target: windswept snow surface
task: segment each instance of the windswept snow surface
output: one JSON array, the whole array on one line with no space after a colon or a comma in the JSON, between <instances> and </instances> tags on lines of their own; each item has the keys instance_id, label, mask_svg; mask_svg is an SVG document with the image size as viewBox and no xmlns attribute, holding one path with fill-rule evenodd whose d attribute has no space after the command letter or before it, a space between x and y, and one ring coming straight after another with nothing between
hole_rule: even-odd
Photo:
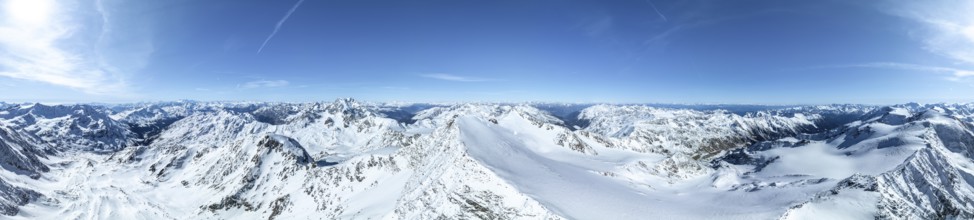
<instances>
[{"instance_id":1,"label":"windswept snow surface","mask_svg":"<svg viewBox=\"0 0 974 220\"><path fill-rule=\"evenodd\" d=\"M909 104L889 106L840 105L760 107L744 112L712 108L671 108L637 105L510 104L472 103L449 105L364 103L349 99L318 103L274 103L178 102L113 105L3 105L0 114L0 214L1 219L872 219L974 219L974 104Z\"/></svg>"},{"instance_id":2,"label":"windswept snow surface","mask_svg":"<svg viewBox=\"0 0 974 220\"><path fill-rule=\"evenodd\" d=\"M600 161L596 158L575 157L549 158L546 154L558 154L565 149L550 143L531 146L523 140L533 140L532 134L519 129L511 130L502 126L494 125L481 119L469 117L460 117L459 124L463 142L471 156L488 167L492 171L526 194L537 200L559 215L582 219L638 219L650 217L654 218L701 217L719 217L732 218L738 215L734 209L740 210L739 204L723 203L710 195L705 197L678 199L661 193L632 187L624 183L601 175L590 168L607 167L624 163L624 161ZM706 213L693 213L700 209L708 209Z\"/></svg>"}]
</instances>

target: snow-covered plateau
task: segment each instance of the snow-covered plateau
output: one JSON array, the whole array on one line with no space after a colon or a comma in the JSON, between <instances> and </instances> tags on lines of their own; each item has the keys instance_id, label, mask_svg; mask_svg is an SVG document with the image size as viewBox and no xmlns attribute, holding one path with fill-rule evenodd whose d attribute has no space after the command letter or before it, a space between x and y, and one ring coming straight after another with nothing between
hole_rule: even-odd
<instances>
[{"instance_id":1,"label":"snow-covered plateau","mask_svg":"<svg viewBox=\"0 0 974 220\"><path fill-rule=\"evenodd\" d=\"M760 110L702 109L654 105L558 104L545 103L385 104L343 99L322 103L197 102L189 101L111 105L3 104L0 110L0 219L974 219L974 104L831 105L817 106L767 106Z\"/></svg>"}]
</instances>

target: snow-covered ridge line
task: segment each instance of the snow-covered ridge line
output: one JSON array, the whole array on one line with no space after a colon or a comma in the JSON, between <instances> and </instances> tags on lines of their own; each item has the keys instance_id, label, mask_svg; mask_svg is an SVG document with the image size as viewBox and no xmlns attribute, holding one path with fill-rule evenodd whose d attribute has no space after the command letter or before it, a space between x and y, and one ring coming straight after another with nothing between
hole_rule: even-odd
<instances>
[{"instance_id":1,"label":"snow-covered ridge line","mask_svg":"<svg viewBox=\"0 0 974 220\"><path fill-rule=\"evenodd\" d=\"M806 106L739 112L722 109L678 109L647 105L609 105L465 103L449 105L368 103L343 98L332 102L296 103L227 103L181 102L104 106L74 105L9 105L0 111L0 152L6 152L0 160L0 213L15 219L49 219L72 218L99 219L247 218L292 219L317 218L340 219L561 219L639 219L645 217L707 219L761 219L817 217L860 217L911 218L968 217L974 210L966 205L974 190L969 181L974 153L974 129L971 104L909 104L880 107L861 105Z\"/></svg>"}]
</instances>

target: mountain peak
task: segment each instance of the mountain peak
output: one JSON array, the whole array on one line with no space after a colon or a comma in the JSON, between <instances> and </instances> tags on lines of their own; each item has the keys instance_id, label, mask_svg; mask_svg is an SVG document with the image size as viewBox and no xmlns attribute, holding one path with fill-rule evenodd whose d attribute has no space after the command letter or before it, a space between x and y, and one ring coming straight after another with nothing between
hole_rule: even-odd
<instances>
[{"instance_id":1,"label":"mountain peak","mask_svg":"<svg viewBox=\"0 0 974 220\"><path fill-rule=\"evenodd\" d=\"M272 153L279 153L285 157L294 161L299 164L309 164L314 160L303 147L295 140L286 136L274 134L266 134L257 144L259 148L259 155L266 155Z\"/></svg>"},{"instance_id":2,"label":"mountain peak","mask_svg":"<svg viewBox=\"0 0 974 220\"><path fill-rule=\"evenodd\" d=\"M586 125L572 129L549 111L525 104L469 103L450 105L429 105L405 110L417 120L403 124L385 116L382 105L364 104L349 98L332 102L300 103L175 103L103 107L33 105L6 109L0 122L1 169L17 175L0 175L0 189L7 183L24 193L33 192L60 202L50 205L64 211L44 215L48 207L0 198L0 210L24 209L31 217L44 218L67 212L98 219L107 211L133 207L150 211L137 213L112 212L112 217L151 218L382 218L599 218L621 218L652 215L664 218L716 218L734 216L759 219L800 216L810 213L861 211L869 216L897 213L901 207L882 204L906 204L927 217L940 214L937 203L972 212L961 206L974 186L961 177L973 175L969 159L974 152L974 124L970 123L974 106L937 104L919 107L850 105L739 111L626 105L544 106L566 118L576 117ZM155 140L130 144L139 138L124 134L141 129L151 130L139 135ZM942 202L901 201L897 198L945 198ZM44 151L45 146L92 150ZM877 179L878 187L859 187L873 183L859 180ZM828 129L819 128L820 123L839 123ZM931 184L948 183L948 188L930 188ZM834 208L833 204L862 204ZM944 192L964 193L956 198ZM108 201L92 203L91 197Z\"/></svg>"}]
</instances>

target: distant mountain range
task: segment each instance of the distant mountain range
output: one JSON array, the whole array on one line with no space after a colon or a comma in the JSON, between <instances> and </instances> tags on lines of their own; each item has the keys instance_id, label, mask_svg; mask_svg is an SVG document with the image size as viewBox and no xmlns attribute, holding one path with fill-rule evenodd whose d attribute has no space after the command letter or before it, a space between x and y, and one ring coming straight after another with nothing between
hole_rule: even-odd
<instances>
[{"instance_id":1,"label":"distant mountain range","mask_svg":"<svg viewBox=\"0 0 974 220\"><path fill-rule=\"evenodd\" d=\"M0 104L0 218L8 219L952 219L973 219L974 211L974 104L831 105L813 106L578 104L527 103L387 104L341 99L322 103L199 102L187 101L151 103L86 105Z\"/></svg>"}]
</instances>

